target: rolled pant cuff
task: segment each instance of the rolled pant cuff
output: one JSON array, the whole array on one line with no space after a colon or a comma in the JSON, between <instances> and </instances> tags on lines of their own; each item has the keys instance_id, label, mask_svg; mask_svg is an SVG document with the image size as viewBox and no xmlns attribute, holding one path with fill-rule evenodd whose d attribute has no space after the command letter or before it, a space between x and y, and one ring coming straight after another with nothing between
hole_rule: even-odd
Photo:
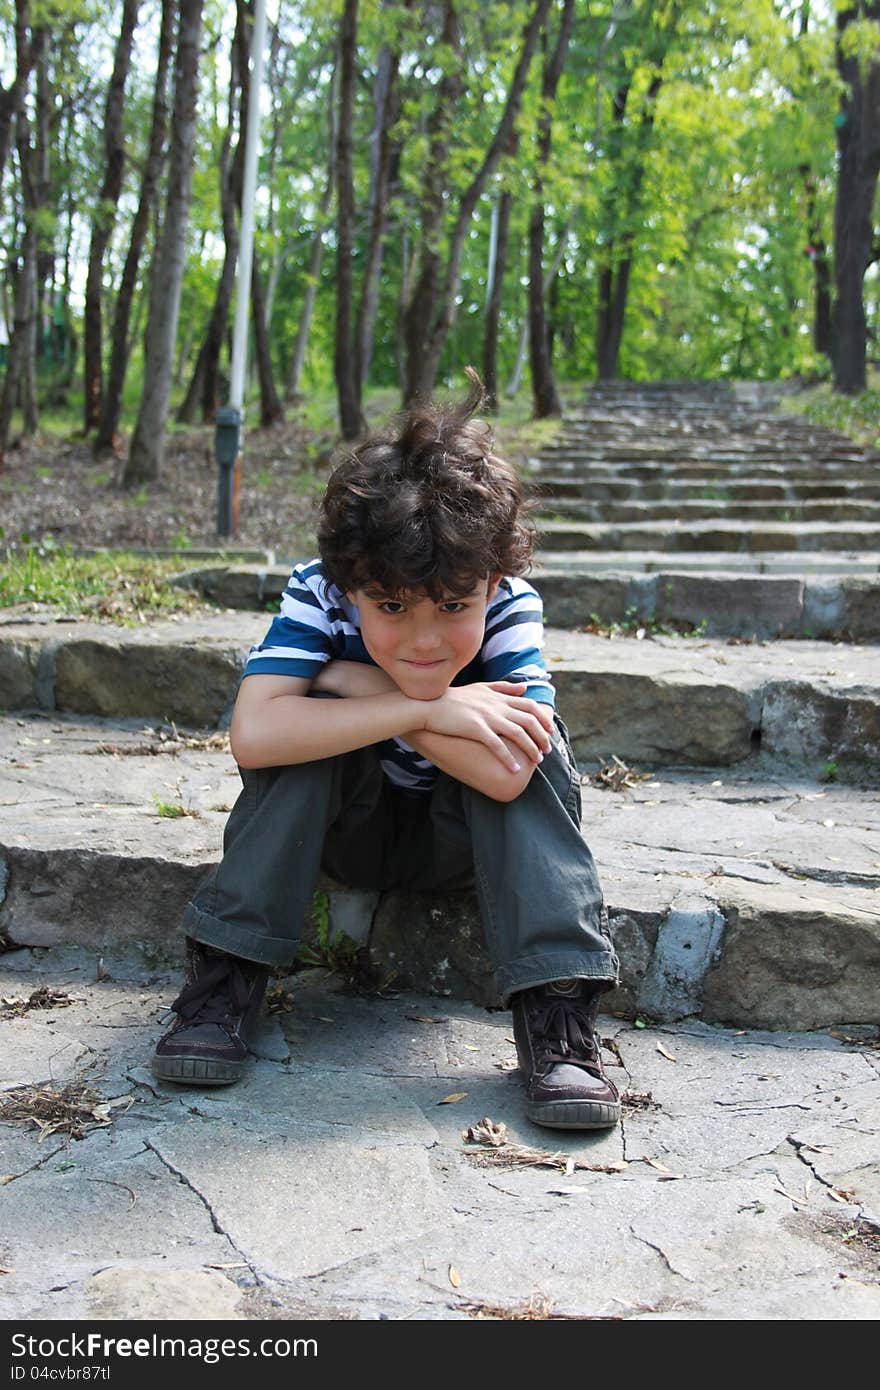
<instances>
[{"instance_id":1,"label":"rolled pant cuff","mask_svg":"<svg viewBox=\"0 0 880 1390\"><path fill-rule=\"evenodd\" d=\"M271 967L290 967L295 959L298 945L285 938L277 938L237 927L205 913L190 901L185 908L182 920L182 927L186 934L202 944L238 957Z\"/></svg>"},{"instance_id":2,"label":"rolled pant cuff","mask_svg":"<svg viewBox=\"0 0 880 1390\"><path fill-rule=\"evenodd\" d=\"M496 970L496 978L505 1006L509 1005L511 996L519 991L561 979L579 978L612 988L618 984L618 965L615 957L610 953L603 952L587 953L559 953L524 957Z\"/></svg>"}]
</instances>

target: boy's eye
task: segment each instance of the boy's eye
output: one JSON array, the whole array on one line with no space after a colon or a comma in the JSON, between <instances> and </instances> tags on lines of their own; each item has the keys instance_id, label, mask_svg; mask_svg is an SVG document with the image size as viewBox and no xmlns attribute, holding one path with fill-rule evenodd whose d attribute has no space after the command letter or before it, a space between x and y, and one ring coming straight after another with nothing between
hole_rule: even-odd
<instances>
[{"instance_id":1,"label":"boy's eye","mask_svg":"<svg viewBox=\"0 0 880 1390\"><path fill-rule=\"evenodd\" d=\"M449 601L440 605L441 612L448 613L456 613L464 611L468 605L459 601Z\"/></svg>"},{"instance_id":2,"label":"boy's eye","mask_svg":"<svg viewBox=\"0 0 880 1390\"><path fill-rule=\"evenodd\" d=\"M398 601L388 601L380 602L379 607L380 611L393 615L399 615L405 611L405 605Z\"/></svg>"}]
</instances>

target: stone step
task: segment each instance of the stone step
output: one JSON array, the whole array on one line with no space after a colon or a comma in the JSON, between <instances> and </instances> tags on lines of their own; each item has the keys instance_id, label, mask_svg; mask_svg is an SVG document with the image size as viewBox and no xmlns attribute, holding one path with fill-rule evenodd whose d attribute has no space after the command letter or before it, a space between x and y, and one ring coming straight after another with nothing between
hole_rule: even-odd
<instances>
[{"instance_id":1,"label":"stone step","mask_svg":"<svg viewBox=\"0 0 880 1390\"><path fill-rule=\"evenodd\" d=\"M811 504L824 501L856 502L880 500L880 477L876 482L856 481L841 477L835 481L768 479L736 477L721 481L704 476L687 479L646 478L642 479L581 477L575 472L563 475L541 469L531 472L530 493L540 501L547 498L583 499L595 502L662 502L685 501L754 502Z\"/></svg>"},{"instance_id":2,"label":"stone step","mask_svg":"<svg viewBox=\"0 0 880 1390\"><path fill-rule=\"evenodd\" d=\"M816 468L841 464L862 466L877 465L878 455L847 442L832 446L807 439L779 436L735 439L730 430L707 432L703 439L695 439L692 432L663 438L653 431L651 438L640 442L632 438L634 425L628 423L619 433L601 432L586 428L582 431L562 429L542 450L543 456L571 455L586 462L597 461L669 464L703 461L719 464L737 464L754 459L758 463L804 465Z\"/></svg>"},{"instance_id":3,"label":"stone step","mask_svg":"<svg viewBox=\"0 0 880 1390\"><path fill-rule=\"evenodd\" d=\"M599 868L623 972L622 987L608 1007L670 1019L692 1015L742 1026L804 1027L880 1022L880 810L875 795L862 790L755 770L675 772L665 770L617 793L584 783L584 825ZM0 720L0 932L11 947L85 946L98 955L137 945L147 959L180 952L179 914L206 868L219 857L225 815L240 786L231 757L222 747L170 743L172 730L50 716ZM368 944L374 965L402 986L496 1002L473 893L357 895L325 879L319 886L329 897L332 923ZM188 814L173 819L159 814L160 804L182 806Z\"/></svg>"},{"instance_id":4,"label":"stone step","mask_svg":"<svg viewBox=\"0 0 880 1390\"><path fill-rule=\"evenodd\" d=\"M562 521L539 521L540 544L544 550L582 551L587 550L657 550L667 553L686 551L752 552L771 551L790 551L875 552L880 550L880 524L867 522L778 522L756 523L706 520L688 522L678 525L657 521L589 525Z\"/></svg>"},{"instance_id":5,"label":"stone step","mask_svg":"<svg viewBox=\"0 0 880 1390\"><path fill-rule=\"evenodd\" d=\"M749 553L706 551L683 551L675 555L673 563L669 554L655 549L642 551L593 551L539 550L535 561L542 573L563 573L571 575L606 573L652 573L673 568L677 571L724 573L728 575L749 574L776 574L824 577L871 576L880 573L880 551L846 554L830 551L792 551Z\"/></svg>"},{"instance_id":6,"label":"stone step","mask_svg":"<svg viewBox=\"0 0 880 1390\"><path fill-rule=\"evenodd\" d=\"M648 521L687 522L712 518L718 521L734 520L780 522L844 522L863 521L876 524L880 521L880 501L830 499L774 502L767 500L732 501L714 498L688 498L675 501L635 500L625 502L589 500L589 488L582 497L549 497L542 490L535 490L540 509L537 515L537 524L541 527L544 518L551 520L582 520L598 524L626 523Z\"/></svg>"},{"instance_id":7,"label":"stone step","mask_svg":"<svg viewBox=\"0 0 880 1390\"><path fill-rule=\"evenodd\" d=\"M614 459L605 454L588 457L570 450L556 454L546 453L525 463L527 471L534 474L543 471L582 478L587 482L700 480L720 487L725 481L741 478L783 482L828 482L863 481L869 484L878 482L878 466L872 463L839 461L818 466L810 461L763 460L748 452L734 461L724 462L716 456L662 461L655 459Z\"/></svg>"},{"instance_id":8,"label":"stone step","mask_svg":"<svg viewBox=\"0 0 880 1390\"><path fill-rule=\"evenodd\" d=\"M701 572L670 568L664 557L655 555L651 573L627 570L625 556L600 557L613 571L604 573L590 567L579 557L576 569L566 563L568 556L561 552L554 557L539 554L533 577L542 595L547 623L557 627L583 627L597 618L604 623L646 623L701 628L707 636L864 641L880 641L880 555L876 555L872 573L852 577L823 575L816 579L796 575L761 574L759 558L753 574L717 572L718 556L696 557L707 561ZM193 588L224 608L257 611L280 600L289 576L290 566L269 569L239 566L187 571L176 581ZM788 567L792 557L783 556ZM557 568L547 565L553 558Z\"/></svg>"},{"instance_id":9,"label":"stone step","mask_svg":"<svg viewBox=\"0 0 880 1390\"><path fill-rule=\"evenodd\" d=\"M875 648L804 641L734 645L686 638L614 639L548 627L545 654L580 757L617 756L657 765L719 766L754 761L759 754L766 765L791 764L816 774L828 764L836 777L859 783L876 781L880 772L880 671ZM0 709L33 708L114 718L143 717L196 726L217 725L228 717L247 649L266 632L265 614L227 613L160 622L139 630L84 623L62 624L45 621L0 626Z\"/></svg>"},{"instance_id":10,"label":"stone step","mask_svg":"<svg viewBox=\"0 0 880 1390\"><path fill-rule=\"evenodd\" d=\"M639 625L694 629L709 637L773 640L802 638L823 641L880 642L880 577L806 578L799 576L694 572L661 568L652 574L581 573L535 570L533 578L543 598L547 621L555 627L578 628L594 623L626 625L631 631Z\"/></svg>"}]
</instances>

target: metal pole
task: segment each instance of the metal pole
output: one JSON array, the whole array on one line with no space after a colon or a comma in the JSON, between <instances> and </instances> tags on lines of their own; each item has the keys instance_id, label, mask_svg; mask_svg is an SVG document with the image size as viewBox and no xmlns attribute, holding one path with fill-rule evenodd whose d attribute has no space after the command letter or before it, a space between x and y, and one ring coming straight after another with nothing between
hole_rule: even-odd
<instances>
[{"instance_id":1,"label":"metal pole","mask_svg":"<svg viewBox=\"0 0 880 1390\"><path fill-rule=\"evenodd\" d=\"M218 413L216 454L218 465L218 534L222 536L235 535L237 528L241 465L241 438L244 418L243 407L254 233L255 198L259 147L260 113L266 31L266 0L254 0L254 25L252 41L248 112L243 179L241 218L236 284L236 308L233 333L229 408ZM234 460L231 471L227 462L231 451L229 433L232 429L236 432ZM221 430L225 432L225 442L221 441Z\"/></svg>"}]
</instances>

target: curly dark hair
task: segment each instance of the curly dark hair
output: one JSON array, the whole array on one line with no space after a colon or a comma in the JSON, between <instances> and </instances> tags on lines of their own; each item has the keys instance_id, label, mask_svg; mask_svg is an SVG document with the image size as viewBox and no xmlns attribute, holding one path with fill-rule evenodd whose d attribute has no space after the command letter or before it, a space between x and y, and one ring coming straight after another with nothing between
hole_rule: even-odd
<instances>
[{"instance_id":1,"label":"curly dark hair","mask_svg":"<svg viewBox=\"0 0 880 1390\"><path fill-rule=\"evenodd\" d=\"M471 417L484 401L484 388L475 371L466 368L472 390L459 406L419 402L346 455L331 474L322 504L318 540L326 579L344 591L373 586L391 598L422 591L434 601L469 594L480 581L494 574L523 575L530 567L535 532L525 519L527 507L519 478L511 465L494 453L494 438L489 424Z\"/></svg>"}]
</instances>

